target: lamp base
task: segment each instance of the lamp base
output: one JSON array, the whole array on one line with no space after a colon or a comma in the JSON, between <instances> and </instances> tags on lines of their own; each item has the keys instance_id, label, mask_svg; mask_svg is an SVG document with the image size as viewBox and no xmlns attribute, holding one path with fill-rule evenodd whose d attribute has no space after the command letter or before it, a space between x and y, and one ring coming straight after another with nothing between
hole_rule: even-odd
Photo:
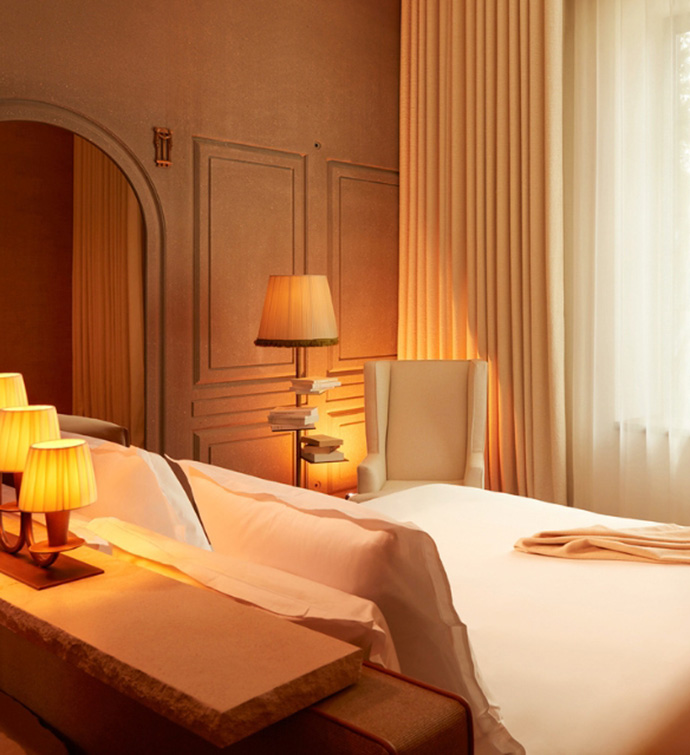
<instances>
[{"instance_id":1,"label":"lamp base","mask_svg":"<svg viewBox=\"0 0 690 755\"><path fill-rule=\"evenodd\" d=\"M49 568L43 568L37 565L28 554L22 552L12 555L0 550L0 573L7 575L20 582L35 589L40 590L103 573L103 569L62 554L56 563Z\"/></svg>"}]
</instances>

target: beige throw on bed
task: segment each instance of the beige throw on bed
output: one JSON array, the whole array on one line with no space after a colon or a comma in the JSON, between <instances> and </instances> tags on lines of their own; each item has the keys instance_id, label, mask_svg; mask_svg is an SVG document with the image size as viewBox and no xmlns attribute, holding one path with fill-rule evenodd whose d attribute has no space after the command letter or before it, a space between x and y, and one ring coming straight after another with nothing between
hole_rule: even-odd
<instances>
[{"instance_id":1,"label":"beige throw on bed","mask_svg":"<svg viewBox=\"0 0 690 755\"><path fill-rule=\"evenodd\" d=\"M514 545L515 549L523 552L563 558L582 559L628 560L663 563L690 563L690 528L671 524L664 524L653 526L615 530L602 526L594 526L586 528L558 531L548 531L518 540Z\"/></svg>"}]
</instances>

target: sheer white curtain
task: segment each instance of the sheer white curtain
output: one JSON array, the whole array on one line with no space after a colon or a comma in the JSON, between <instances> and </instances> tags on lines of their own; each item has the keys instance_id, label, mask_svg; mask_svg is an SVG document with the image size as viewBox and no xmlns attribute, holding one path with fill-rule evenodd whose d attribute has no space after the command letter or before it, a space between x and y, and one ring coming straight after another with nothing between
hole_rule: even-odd
<instances>
[{"instance_id":1,"label":"sheer white curtain","mask_svg":"<svg viewBox=\"0 0 690 755\"><path fill-rule=\"evenodd\" d=\"M571 0L567 18L566 103L567 142L566 182L573 194L567 198L566 264L569 373L572 381L569 392L571 499L575 506L628 516L690 523L690 0Z\"/></svg>"}]
</instances>

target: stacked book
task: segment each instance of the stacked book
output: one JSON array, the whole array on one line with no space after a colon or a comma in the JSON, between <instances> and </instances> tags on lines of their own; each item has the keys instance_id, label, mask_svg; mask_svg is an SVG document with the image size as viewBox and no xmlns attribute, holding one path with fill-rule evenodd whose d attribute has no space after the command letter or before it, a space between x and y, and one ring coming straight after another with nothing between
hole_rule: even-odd
<instances>
[{"instance_id":1,"label":"stacked book","mask_svg":"<svg viewBox=\"0 0 690 755\"><path fill-rule=\"evenodd\" d=\"M296 430L313 428L318 419L318 407L303 406L304 407L276 408L269 413L268 420L273 431L282 430Z\"/></svg>"},{"instance_id":2,"label":"stacked book","mask_svg":"<svg viewBox=\"0 0 690 755\"><path fill-rule=\"evenodd\" d=\"M333 388L339 387L341 383L338 379L334 378L320 377L305 377L303 378L295 378L291 380L291 390L298 394L319 394L324 392Z\"/></svg>"},{"instance_id":3,"label":"stacked book","mask_svg":"<svg viewBox=\"0 0 690 755\"><path fill-rule=\"evenodd\" d=\"M312 463L339 461L345 461L344 453L338 449L342 444L342 439L326 435L318 434L302 437L302 458Z\"/></svg>"}]
</instances>

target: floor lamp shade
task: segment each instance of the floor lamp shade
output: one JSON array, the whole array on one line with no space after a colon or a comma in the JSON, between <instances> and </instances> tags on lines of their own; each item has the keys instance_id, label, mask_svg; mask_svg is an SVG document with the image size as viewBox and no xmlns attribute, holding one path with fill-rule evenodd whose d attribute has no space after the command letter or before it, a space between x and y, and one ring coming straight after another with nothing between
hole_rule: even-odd
<instances>
[{"instance_id":1,"label":"floor lamp shade","mask_svg":"<svg viewBox=\"0 0 690 755\"><path fill-rule=\"evenodd\" d=\"M18 504L21 511L38 512L51 512L68 511L86 506L96 500L96 485L94 471L89 448L84 440L74 439L61 439L36 443L32 445L28 452Z\"/></svg>"},{"instance_id":2,"label":"floor lamp shade","mask_svg":"<svg viewBox=\"0 0 690 755\"><path fill-rule=\"evenodd\" d=\"M27 395L23 376L19 373L0 373L0 408L19 406L26 406L28 403Z\"/></svg>"},{"instance_id":3,"label":"floor lamp shade","mask_svg":"<svg viewBox=\"0 0 690 755\"><path fill-rule=\"evenodd\" d=\"M305 347L334 345L338 342L337 325L330 290L326 276L320 275L276 275L269 278L259 330L255 344L259 346Z\"/></svg>"},{"instance_id":4,"label":"floor lamp shade","mask_svg":"<svg viewBox=\"0 0 690 755\"><path fill-rule=\"evenodd\" d=\"M55 407L46 405L11 406L0 410L0 470L4 472L23 472L26 459L30 446L34 443L49 440L56 440L60 438L60 432L57 414Z\"/></svg>"}]
</instances>

